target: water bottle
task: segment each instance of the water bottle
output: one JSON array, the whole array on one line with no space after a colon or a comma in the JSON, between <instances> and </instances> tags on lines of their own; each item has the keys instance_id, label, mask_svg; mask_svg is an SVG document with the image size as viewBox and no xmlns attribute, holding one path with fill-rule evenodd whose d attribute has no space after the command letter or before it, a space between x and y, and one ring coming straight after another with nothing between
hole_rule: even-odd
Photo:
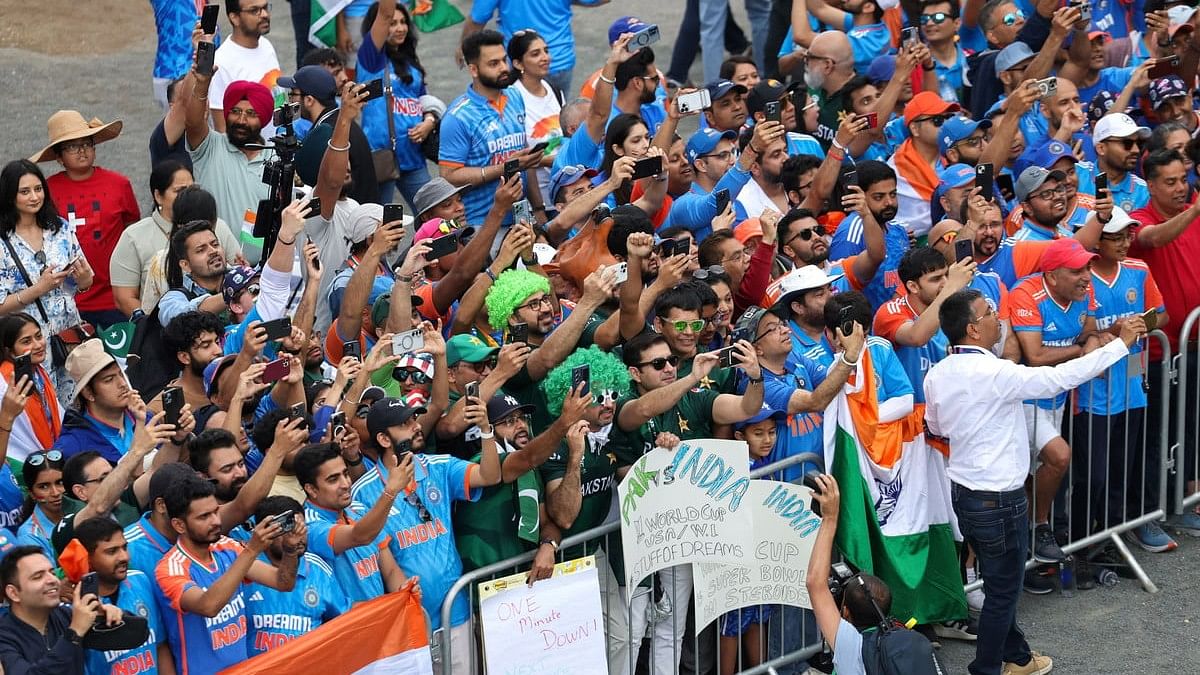
<instances>
[{"instance_id":1,"label":"water bottle","mask_svg":"<svg viewBox=\"0 0 1200 675\"><path fill-rule=\"evenodd\" d=\"M1116 572L1108 568L1098 568L1096 575L1099 584L1106 587L1112 587L1118 584L1120 579Z\"/></svg>"},{"instance_id":2,"label":"water bottle","mask_svg":"<svg viewBox=\"0 0 1200 675\"><path fill-rule=\"evenodd\" d=\"M1060 594L1065 597L1074 597L1076 589L1074 563L1073 557L1069 557L1060 564Z\"/></svg>"}]
</instances>

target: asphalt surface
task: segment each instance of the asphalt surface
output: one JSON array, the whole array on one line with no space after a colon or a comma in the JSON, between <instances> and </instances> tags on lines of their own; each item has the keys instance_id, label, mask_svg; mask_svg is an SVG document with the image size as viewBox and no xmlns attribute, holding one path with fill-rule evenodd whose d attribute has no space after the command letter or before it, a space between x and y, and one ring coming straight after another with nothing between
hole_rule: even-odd
<instances>
[{"instance_id":1,"label":"asphalt surface","mask_svg":"<svg viewBox=\"0 0 1200 675\"><path fill-rule=\"evenodd\" d=\"M1118 586L1077 592L1074 597L1022 595L1018 618L1033 648L1055 658L1055 673L1102 675L1124 673L1200 673L1200 540L1179 534L1180 549L1166 554L1135 553L1161 590L1156 594L1145 593L1135 580L1122 579ZM115 53L83 56L58 56L0 47L0 119L4 120L0 141L0 157L5 161L32 154L47 143L45 121L56 109L73 108L106 121L117 118L124 120L124 134L99 148L97 163L129 176L144 210L149 206L147 138L161 115L151 95L150 76L155 44L154 26L147 9L132 23L108 26L102 17L87 17L102 30L116 30L128 36L127 47ZM669 45L676 35L684 2L673 0L646 5L622 0L597 8L576 8L574 23L577 45L576 88L605 59L607 27L616 17L635 12L644 20L661 24L664 41L656 51L659 68L665 71L670 58ZM459 27L421 36L420 52L431 92L449 102L462 91L470 78L452 61L459 37ZM276 0L271 38L286 73L294 66L294 45L287 3ZM950 673L965 673L974 652L972 644L945 641L941 654ZM741 3L735 2L734 13L749 33ZM694 81L701 80L699 60L691 68ZM59 169L48 163L43 169L52 174ZM71 31L63 31L60 39L69 40ZM15 12L31 11L24 3ZM79 16L63 18L78 24Z\"/></svg>"}]
</instances>

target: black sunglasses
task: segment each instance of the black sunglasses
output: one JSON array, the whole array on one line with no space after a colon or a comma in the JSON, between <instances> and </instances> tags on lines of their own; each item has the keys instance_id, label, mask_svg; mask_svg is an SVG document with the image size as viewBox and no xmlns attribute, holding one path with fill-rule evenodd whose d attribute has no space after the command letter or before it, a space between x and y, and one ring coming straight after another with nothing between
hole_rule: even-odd
<instances>
[{"instance_id":1,"label":"black sunglasses","mask_svg":"<svg viewBox=\"0 0 1200 675\"><path fill-rule=\"evenodd\" d=\"M788 240L788 243L797 238L807 241L811 240L814 235L819 236L826 236L827 232L824 226L819 224L814 227L799 231Z\"/></svg>"},{"instance_id":2,"label":"black sunglasses","mask_svg":"<svg viewBox=\"0 0 1200 675\"><path fill-rule=\"evenodd\" d=\"M651 366L657 371L663 371L668 363L673 367L677 366L679 362L679 357L675 355L672 355L667 357L661 357L637 364L637 367L641 368L647 366Z\"/></svg>"},{"instance_id":3,"label":"black sunglasses","mask_svg":"<svg viewBox=\"0 0 1200 675\"><path fill-rule=\"evenodd\" d=\"M421 371L398 367L393 370L393 379L399 382L404 382L410 380L415 384L428 384L432 379Z\"/></svg>"},{"instance_id":4,"label":"black sunglasses","mask_svg":"<svg viewBox=\"0 0 1200 675\"><path fill-rule=\"evenodd\" d=\"M418 510L418 514L422 521L427 523L432 522L432 515L425 506L420 498L415 491L406 494L405 499L406 502Z\"/></svg>"}]
</instances>

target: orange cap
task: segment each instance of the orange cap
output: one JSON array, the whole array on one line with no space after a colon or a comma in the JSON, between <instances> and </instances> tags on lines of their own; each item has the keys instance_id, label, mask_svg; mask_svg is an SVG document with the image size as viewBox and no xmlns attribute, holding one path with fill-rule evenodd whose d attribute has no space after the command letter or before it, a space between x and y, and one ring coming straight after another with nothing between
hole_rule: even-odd
<instances>
[{"instance_id":1,"label":"orange cap","mask_svg":"<svg viewBox=\"0 0 1200 675\"><path fill-rule=\"evenodd\" d=\"M930 91L924 91L915 95L906 106L904 115L905 123L908 124L918 117L929 115L942 115L947 113L960 111L961 107L956 103L944 101L937 93Z\"/></svg>"},{"instance_id":2,"label":"orange cap","mask_svg":"<svg viewBox=\"0 0 1200 675\"><path fill-rule=\"evenodd\" d=\"M756 217L754 218L749 218L737 225L734 231L734 237L741 244L745 245L748 240L754 237L762 237L763 233L760 219Z\"/></svg>"}]
</instances>

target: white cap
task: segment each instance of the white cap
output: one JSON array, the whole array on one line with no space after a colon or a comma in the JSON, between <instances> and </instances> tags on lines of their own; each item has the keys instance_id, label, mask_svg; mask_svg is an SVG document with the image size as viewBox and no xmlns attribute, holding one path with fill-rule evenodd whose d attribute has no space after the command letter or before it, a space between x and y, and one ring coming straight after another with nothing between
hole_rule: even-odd
<instances>
[{"instance_id":1,"label":"white cap","mask_svg":"<svg viewBox=\"0 0 1200 675\"><path fill-rule=\"evenodd\" d=\"M821 288L836 281L845 275L841 273L828 275L817 265L806 265L788 273L778 280L780 294L777 303L791 302L791 296L810 290Z\"/></svg>"},{"instance_id":2,"label":"white cap","mask_svg":"<svg viewBox=\"0 0 1200 675\"><path fill-rule=\"evenodd\" d=\"M1197 8L1184 5L1177 5L1167 10L1170 25L1175 25L1188 23L1192 17L1197 12Z\"/></svg>"},{"instance_id":3,"label":"white cap","mask_svg":"<svg viewBox=\"0 0 1200 675\"><path fill-rule=\"evenodd\" d=\"M1137 125L1130 116L1124 113L1118 112L1107 114L1096 123L1094 130L1094 142L1100 142L1112 138L1126 138L1135 135L1143 139L1148 138L1151 132L1149 128Z\"/></svg>"},{"instance_id":4,"label":"white cap","mask_svg":"<svg viewBox=\"0 0 1200 675\"><path fill-rule=\"evenodd\" d=\"M1110 221L1103 226L1102 231L1110 234L1120 232L1131 226L1135 226L1139 224L1137 220L1132 218L1129 213L1119 206L1114 205Z\"/></svg>"}]
</instances>

